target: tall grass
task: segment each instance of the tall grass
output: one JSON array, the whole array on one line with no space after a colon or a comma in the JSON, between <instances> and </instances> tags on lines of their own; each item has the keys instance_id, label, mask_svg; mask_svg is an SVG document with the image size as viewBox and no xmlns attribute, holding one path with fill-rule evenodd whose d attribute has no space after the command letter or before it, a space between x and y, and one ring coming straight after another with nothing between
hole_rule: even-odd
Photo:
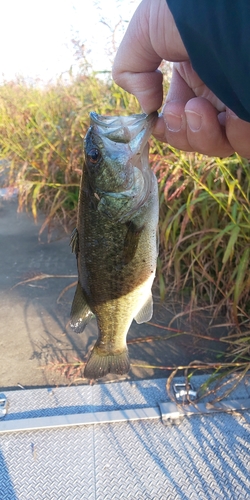
<instances>
[{"instance_id":1,"label":"tall grass","mask_svg":"<svg viewBox=\"0 0 250 500\"><path fill-rule=\"evenodd\" d=\"M48 215L41 229L41 232L55 222L62 224L67 231L70 222L74 223L78 198L79 181L82 168L83 154L83 139L89 126L89 113L92 109L101 114L121 113L128 109L132 109L138 113L138 105L132 96L127 95L114 85L108 85L97 79L94 74L90 76L81 76L73 78L66 84L59 80L56 84L47 86L43 88L29 86L22 80L5 84L0 87L0 159L8 159L9 163L8 177L5 182L17 185L19 192L19 206L20 210L25 207L32 210L33 216L37 218L38 209L42 209Z\"/></svg>"},{"instance_id":2,"label":"tall grass","mask_svg":"<svg viewBox=\"0 0 250 500\"><path fill-rule=\"evenodd\" d=\"M249 254L250 250L250 203L249 199L250 179L249 162L236 154L228 159L212 158L193 153L186 153L161 145L161 152L157 143L156 152L151 154L152 167L158 176L160 207L160 252L158 266L158 275L161 299L168 295L176 296L181 294L184 300L188 301L191 310L198 306L213 306L214 315L221 313L226 316L234 328L229 345L234 361L239 359L250 362L250 272Z\"/></svg>"},{"instance_id":3,"label":"tall grass","mask_svg":"<svg viewBox=\"0 0 250 500\"><path fill-rule=\"evenodd\" d=\"M160 217L161 223L160 240L162 249L161 256L161 268L167 284L168 277L177 290L192 292L195 297L203 298L211 303L216 302L220 307L232 305L232 319L237 322L241 306L248 314L249 310L248 300L250 287L249 266L250 221L250 206L249 197L250 175L248 162L236 155L226 160L215 158L210 159L198 154L185 154L171 148L170 154L154 166L159 178L160 194Z\"/></svg>"},{"instance_id":4,"label":"tall grass","mask_svg":"<svg viewBox=\"0 0 250 500\"><path fill-rule=\"evenodd\" d=\"M211 158L192 153L184 153L151 139L150 161L159 181L160 217L160 252L158 264L158 282L162 299L167 294L177 293L188 299L191 307L201 304L214 306L215 313L220 310L227 314L236 328L232 342L236 358L249 359L250 342L249 329L250 309L249 305L250 277L249 253L250 243L250 206L249 199L250 181L249 162L235 155L227 159ZM19 186L19 208L31 209L35 219L40 208L46 213L46 219L41 231L55 223L61 223L67 231L75 222L82 160L83 139L89 126L89 113L92 109L101 114L127 114L141 112L135 97L128 94L111 82L103 82L94 74L74 77L70 74L67 85L60 80L55 84L41 88L28 86L23 80L3 84L0 88L0 159L8 159L8 170L3 162L0 168L5 169L6 183Z\"/></svg>"}]
</instances>

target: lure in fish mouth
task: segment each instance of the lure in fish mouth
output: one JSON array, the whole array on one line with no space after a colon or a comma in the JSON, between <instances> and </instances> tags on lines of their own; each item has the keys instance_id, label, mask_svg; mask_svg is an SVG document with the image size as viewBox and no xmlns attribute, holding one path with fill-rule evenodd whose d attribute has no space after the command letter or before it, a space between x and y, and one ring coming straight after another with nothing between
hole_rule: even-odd
<instances>
[{"instance_id":1,"label":"lure in fish mouth","mask_svg":"<svg viewBox=\"0 0 250 500\"><path fill-rule=\"evenodd\" d=\"M126 341L127 333L134 318L139 323L149 321L153 312L153 303L151 289L155 274L158 251L157 238L158 216L159 209L157 180L149 165L148 156L148 141L157 113L136 115L125 117L102 116L95 113L90 113L91 123L84 142L84 151L85 155L79 197L77 226L71 237L72 251L76 252L78 271L78 282L72 306L70 324L75 332L80 333L95 315L98 327L98 338L85 367L84 376L90 379L98 379L110 373L124 374L129 371L130 365Z\"/></svg>"}]
</instances>

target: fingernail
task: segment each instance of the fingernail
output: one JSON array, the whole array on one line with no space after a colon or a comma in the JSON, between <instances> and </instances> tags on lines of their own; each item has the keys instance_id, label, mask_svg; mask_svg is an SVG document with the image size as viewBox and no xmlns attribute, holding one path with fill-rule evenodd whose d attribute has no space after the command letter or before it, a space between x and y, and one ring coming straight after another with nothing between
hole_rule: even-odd
<instances>
[{"instance_id":1,"label":"fingernail","mask_svg":"<svg viewBox=\"0 0 250 500\"><path fill-rule=\"evenodd\" d=\"M195 112L190 110L187 110L185 111L188 125L191 130L195 132L199 131L200 127L201 129L202 120L202 116L199 114Z\"/></svg>"},{"instance_id":2,"label":"fingernail","mask_svg":"<svg viewBox=\"0 0 250 500\"><path fill-rule=\"evenodd\" d=\"M165 114L165 119L167 128L171 131L174 132L178 132L181 128L182 124L182 120L181 116L175 114L171 112L169 112Z\"/></svg>"}]
</instances>

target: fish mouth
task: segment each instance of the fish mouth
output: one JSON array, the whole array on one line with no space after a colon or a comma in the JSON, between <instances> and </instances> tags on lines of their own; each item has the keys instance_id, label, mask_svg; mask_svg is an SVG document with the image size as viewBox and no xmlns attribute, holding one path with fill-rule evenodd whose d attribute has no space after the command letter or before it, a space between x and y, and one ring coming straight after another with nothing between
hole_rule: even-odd
<instances>
[{"instance_id":1,"label":"fish mouth","mask_svg":"<svg viewBox=\"0 0 250 500\"><path fill-rule=\"evenodd\" d=\"M103 116L91 111L90 116L90 128L85 139L85 152L93 147L101 150L101 167L92 169L93 174L89 182L99 199L98 210L112 219L122 223L132 216L146 202L152 190L153 174L149 164L148 154L149 150L148 140L151 134L153 126L158 116L157 111L148 115L143 113L126 116Z\"/></svg>"},{"instance_id":2,"label":"fish mouth","mask_svg":"<svg viewBox=\"0 0 250 500\"><path fill-rule=\"evenodd\" d=\"M114 142L125 143L129 143L144 130L146 142L147 141L151 133L154 124L158 116L157 110L149 115L144 113L140 114L135 114L128 116L116 116L100 115L94 112L90 112L90 123L94 128L97 134L105 137Z\"/></svg>"}]
</instances>

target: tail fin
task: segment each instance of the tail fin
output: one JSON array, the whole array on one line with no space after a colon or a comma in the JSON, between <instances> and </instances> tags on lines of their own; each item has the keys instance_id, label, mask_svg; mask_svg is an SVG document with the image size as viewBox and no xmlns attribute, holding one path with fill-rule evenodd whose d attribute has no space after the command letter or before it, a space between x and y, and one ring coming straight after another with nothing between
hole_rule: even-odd
<instances>
[{"instance_id":1,"label":"tail fin","mask_svg":"<svg viewBox=\"0 0 250 500\"><path fill-rule=\"evenodd\" d=\"M121 353L117 354L113 353L104 354L99 351L98 347L95 346L92 351L85 367L84 373L84 377L90 379L97 379L101 378L110 373L122 375L128 373L130 366L130 362L127 348Z\"/></svg>"}]
</instances>

